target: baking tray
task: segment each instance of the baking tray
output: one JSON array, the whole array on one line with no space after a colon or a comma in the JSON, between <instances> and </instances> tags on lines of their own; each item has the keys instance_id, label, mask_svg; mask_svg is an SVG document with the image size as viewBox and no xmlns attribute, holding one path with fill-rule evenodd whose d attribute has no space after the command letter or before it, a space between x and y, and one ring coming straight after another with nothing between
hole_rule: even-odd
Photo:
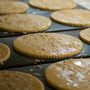
<instances>
[{"instance_id":1,"label":"baking tray","mask_svg":"<svg viewBox=\"0 0 90 90\"><path fill-rule=\"evenodd\" d=\"M53 30L53 32L57 31L70 30L74 30L88 28L86 27L74 27L61 24L58 23L52 20L52 26L45 32L49 32L47 31L52 32ZM31 7L30 6L30 10L29 8L26 13L36 14L48 17L50 18L50 16L52 12L53 11L47 11L38 9ZM1 30L0 28L0 37L4 37L15 36L26 34L27 33L11 33L3 32L2 28ZM78 4L76 8L81 9L86 9L80 6ZM27 2L27 0L26 0L22 0L20 1Z\"/></svg>"},{"instance_id":2,"label":"baking tray","mask_svg":"<svg viewBox=\"0 0 90 90\"><path fill-rule=\"evenodd\" d=\"M23 55L19 53L14 50L12 44L13 44L13 40L18 37L9 37L7 38L2 38L1 37L0 42L2 42L6 44L10 47L11 51L11 55L8 61L7 61L2 65L0 65L0 69L7 68L15 67L20 66L28 65L32 65L44 63L48 63L53 62L60 61L60 58L59 60L53 59L49 60L45 60L41 59L42 60L36 59L34 59ZM82 51L79 55L71 57L72 58L76 58L89 57L90 55L90 45L83 42L84 46L84 47ZM75 30L77 31L66 31L56 32L59 33L68 34L79 38L79 34L80 30Z\"/></svg>"},{"instance_id":3,"label":"baking tray","mask_svg":"<svg viewBox=\"0 0 90 90\"><path fill-rule=\"evenodd\" d=\"M34 75L36 77L40 80L41 80L45 88L45 90L57 90L55 89L50 86L49 85L45 79L45 75L44 77L45 73L44 75L46 68L50 65L54 63L50 63L48 64L43 64L39 65L27 66L15 68L8 69L4 69L4 70L17 71L23 72Z\"/></svg>"}]
</instances>

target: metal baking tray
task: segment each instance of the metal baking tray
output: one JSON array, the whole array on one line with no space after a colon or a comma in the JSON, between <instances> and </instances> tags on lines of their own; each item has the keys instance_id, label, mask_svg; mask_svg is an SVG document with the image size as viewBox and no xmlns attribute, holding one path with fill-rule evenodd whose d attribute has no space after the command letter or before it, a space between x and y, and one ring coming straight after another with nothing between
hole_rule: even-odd
<instances>
[{"instance_id":1,"label":"metal baking tray","mask_svg":"<svg viewBox=\"0 0 90 90\"><path fill-rule=\"evenodd\" d=\"M13 40L19 36L24 34L26 33L14 33L2 32L0 29L0 42L2 42L9 46L11 51L11 53L10 57L5 63L0 65L0 70L11 70L20 71L33 74L35 76L40 79L43 83L45 87L45 90L56 90L52 88L46 83L44 76L44 72L47 66L54 62L61 61L59 60L44 60L34 59L23 55L17 52L13 49ZM68 34L76 37L79 38L79 34L80 30L84 29L85 28L87 27L72 27L60 24L53 21L53 24L51 28L46 31L46 33L48 32L53 33L51 32L59 33ZM90 57L90 45L86 43L85 44L82 40L84 47L82 51L79 55L71 57L72 58L85 58ZM45 16L50 17L51 12L47 11L45 11L37 9L30 7L30 9L26 12L29 13L37 14ZM79 6L76 8L80 8L84 9L83 8ZM28 0L24 0L22 1L26 1Z\"/></svg>"},{"instance_id":2,"label":"metal baking tray","mask_svg":"<svg viewBox=\"0 0 90 90\"><path fill-rule=\"evenodd\" d=\"M45 32L49 32L47 31L51 32L54 31L52 32L58 31L69 30L73 30L76 29L74 30L79 29L83 29L87 27L74 27L61 24L56 22L52 20L52 26ZM53 11L47 11L38 9L31 7L30 6L30 10L29 8L26 13L36 14L48 17L50 18L50 16L52 12ZM12 36L16 36L25 34L27 33L11 33L3 32L2 28L1 30L0 28L0 37L5 37ZM78 4L76 8L79 9L86 9L80 6ZM19 1L27 2L27 0L21 0Z\"/></svg>"},{"instance_id":3,"label":"metal baking tray","mask_svg":"<svg viewBox=\"0 0 90 90\"><path fill-rule=\"evenodd\" d=\"M45 88L45 90L57 90L53 88L47 83L47 82L44 75L46 74L44 74L46 69L49 65L53 64L54 63L50 63L48 64L43 64L39 65L27 66L15 68L8 69L4 69L4 70L17 71L23 72L34 75L36 77L40 80L41 80Z\"/></svg>"},{"instance_id":4,"label":"metal baking tray","mask_svg":"<svg viewBox=\"0 0 90 90\"><path fill-rule=\"evenodd\" d=\"M15 37L2 38L1 37L0 42L2 42L6 44L10 47L11 51L11 55L9 59L2 65L0 65L0 69L7 68L15 67L20 66L28 65L32 65L44 63L48 63L53 62L60 61L60 59L58 60L52 60L54 59L49 60L45 60L41 59L42 60L36 59L34 59L23 55L17 52L13 49L13 41L16 37L17 39L17 36ZM79 58L86 57L90 57L90 45L86 43L85 43L82 41L84 45L84 47L82 51L79 55L71 57L72 58ZM59 33L68 34L76 37L79 38L79 34L80 30L75 30L73 31L66 31L56 32Z\"/></svg>"}]
</instances>

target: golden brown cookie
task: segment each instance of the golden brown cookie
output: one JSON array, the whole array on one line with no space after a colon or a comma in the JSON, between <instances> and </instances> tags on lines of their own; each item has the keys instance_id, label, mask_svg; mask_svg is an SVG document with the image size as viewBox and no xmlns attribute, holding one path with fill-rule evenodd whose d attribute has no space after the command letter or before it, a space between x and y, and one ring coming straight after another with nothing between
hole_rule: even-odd
<instances>
[{"instance_id":1,"label":"golden brown cookie","mask_svg":"<svg viewBox=\"0 0 90 90\"><path fill-rule=\"evenodd\" d=\"M22 13L26 12L29 8L29 7L26 3L17 1L7 1L1 0L0 3L0 14L9 14Z\"/></svg>"},{"instance_id":2,"label":"golden brown cookie","mask_svg":"<svg viewBox=\"0 0 90 90\"><path fill-rule=\"evenodd\" d=\"M30 74L24 73L25 72L13 71L0 71L0 90L44 90L44 87L40 80L39 80L35 77Z\"/></svg>"},{"instance_id":3,"label":"golden brown cookie","mask_svg":"<svg viewBox=\"0 0 90 90\"><path fill-rule=\"evenodd\" d=\"M72 0L30 0L29 3L31 6L42 9L47 10L57 10L66 9L70 9L76 7L76 3Z\"/></svg>"},{"instance_id":4,"label":"golden brown cookie","mask_svg":"<svg viewBox=\"0 0 90 90\"><path fill-rule=\"evenodd\" d=\"M25 55L35 58L51 59L58 59L70 57L74 55L76 55L80 53L83 47L82 42L78 39L72 36L63 34L51 33L39 33L35 34L32 34L26 35L19 37L16 39L15 39L13 43L15 50Z\"/></svg>"},{"instance_id":5,"label":"golden brown cookie","mask_svg":"<svg viewBox=\"0 0 90 90\"><path fill-rule=\"evenodd\" d=\"M0 64L1 64L9 58L10 54L10 50L8 46L2 43L0 43Z\"/></svg>"},{"instance_id":6,"label":"golden brown cookie","mask_svg":"<svg viewBox=\"0 0 90 90\"><path fill-rule=\"evenodd\" d=\"M81 39L88 43L90 43L90 28L83 30L80 32L80 35Z\"/></svg>"},{"instance_id":7,"label":"golden brown cookie","mask_svg":"<svg viewBox=\"0 0 90 90\"><path fill-rule=\"evenodd\" d=\"M13 32L31 32L29 33L33 32L37 32L47 30L51 25L51 20L43 16L30 14L13 14L15 15L10 15L0 16L0 28L4 30L4 31Z\"/></svg>"},{"instance_id":8,"label":"golden brown cookie","mask_svg":"<svg viewBox=\"0 0 90 90\"><path fill-rule=\"evenodd\" d=\"M71 10L67 10L57 11L51 14L51 18L56 21L63 24L74 26L90 26L90 11L86 10L82 10L78 9L80 10L77 9L73 10L75 9Z\"/></svg>"},{"instance_id":9,"label":"golden brown cookie","mask_svg":"<svg viewBox=\"0 0 90 90\"><path fill-rule=\"evenodd\" d=\"M90 90L90 58L86 59L75 59L67 60L55 63L51 65L46 69L45 73L45 77L49 85L55 88L54 90Z\"/></svg>"}]
</instances>

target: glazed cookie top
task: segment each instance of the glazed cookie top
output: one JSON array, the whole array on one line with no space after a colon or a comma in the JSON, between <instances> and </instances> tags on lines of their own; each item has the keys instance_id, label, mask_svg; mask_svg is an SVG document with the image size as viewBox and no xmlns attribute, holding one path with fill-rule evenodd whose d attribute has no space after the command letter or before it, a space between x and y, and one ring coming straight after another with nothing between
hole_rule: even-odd
<instances>
[{"instance_id":1,"label":"glazed cookie top","mask_svg":"<svg viewBox=\"0 0 90 90\"><path fill-rule=\"evenodd\" d=\"M19 37L16 40L15 38L14 44L14 48L18 51L24 54L35 58L39 58L52 59L59 59L69 57L77 54L80 53L83 47L82 42L78 39L72 36L63 34L51 33L39 33L35 34L31 34Z\"/></svg>"},{"instance_id":2,"label":"glazed cookie top","mask_svg":"<svg viewBox=\"0 0 90 90\"><path fill-rule=\"evenodd\" d=\"M49 84L53 87L59 90L90 90L90 67L89 69L90 65L90 58L86 59L75 59L67 60L60 62L55 63L51 65L46 69L45 74L46 79Z\"/></svg>"},{"instance_id":3,"label":"glazed cookie top","mask_svg":"<svg viewBox=\"0 0 90 90\"><path fill-rule=\"evenodd\" d=\"M10 50L8 46L2 43L0 43L0 64L1 64L9 58L10 54Z\"/></svg>"},{"instance_id":4,"label":"glazed cookie top","mask_svg":"<svg viewBox=\"0 0 90 90\"><path fill-rule=\"evenodd\" d=\"M68 9L76 7L76 3L72 0L30 0L29 2L31 6L33 6L41 9L52 10L57 10L64 9Z\"/></svg>"},{"instance_id":5,"label":"glazed cookie top","mask_svg":"<svg viewBox=\"0 0 90 90\"><path fill-rule=\"evenodd\" d=\"M80 32L80 35L81 39L88 43L90 43L90 28L83 30Z\"/></svg>"},{"instance_id":6,"label":"glazed cookie top","mask_svg":"<svg viewBox=\"0 0 90 90\"><path fill-rule=\"evenodd\" d=\"M15 15L10 15L0 16L0 28L1 28L6 31L11 32L34 32L43 31L47 29L51 26L51 20L48 18L43 16L30 14L13 14Z\"/></svg>"},{"instance_id":7,"label":"glazed cookie top","mask_svg":"<svg viewBox=\"0 0 90 90\"><path fill-rule=\"evenodd\" d=\"M86 10L82 10L78 9L80 10L74 9L76 10L67 10L57 11L51 14L51 18L56 21L60 23L61 23L74 26L90 26L90 11Z\"/></svg>"},{"instance_id":8,"label":"glazed cookie top","mask_svg":"<svg viewBox=\"0 0 90 90\"><path fill-rule=\"evenodd\" d=\"M24 73L25 72L13 71L0 71L0 90L44 90L44 87L40 80L39 80L35 77L30 74Z\"/></svg>"},{"instance_id":9,"label":"glazed cookie top","mask_svg":"<svg viewBox=\"0 0 90 90\"><path fill-rule=\"evenodd\" d=\"M27 4L23 2L15 1L11 0L13 1L9 0L4 0L6 1L2 0L0 2L0 14L9 14L22 13L26 12L29 8L28 4Z\"/></svg>"}]
</instances>

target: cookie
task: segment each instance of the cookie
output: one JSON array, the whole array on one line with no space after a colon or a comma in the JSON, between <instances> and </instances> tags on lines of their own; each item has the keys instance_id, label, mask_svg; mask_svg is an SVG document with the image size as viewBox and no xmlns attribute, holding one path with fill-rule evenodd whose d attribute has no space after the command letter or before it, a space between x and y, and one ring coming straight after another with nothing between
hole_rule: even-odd
<instances>
[{"instance_id":1,"label":"cookie","mask_svg":"<svg viewBox=\"0 0 90 90\"><path fill-rule=\"evenodd\" d=\"M80 36L82 40L90 44L90 28L83 30L80 32Z\"/></svg>"},{"instance_id":2,"label":"cookie","mask_svg":"<svg viewBox=\"0 0 90 90\"><path fill-rule=\"evenodd\" d=\"M76 10L72 9L74 10L67 10L57 11L51 14L51 18L56 21L63 24L74 26L90 26L90 11L86 10L82 10L78 9L80 10L74 9Z\"/></svg>"},{"instance_id":3,"label":"cookie","mask_svg":"<svg viewBox=\"0 0 90 90\"><path fill-rule=\"evenodd\" d=\"M44 90L44 87L40 80L39 80L35 77L30 74L24 73L25 72L13 71L0 71L0 90Z\"/></svg>"},{"instance_id":4,"label":"cookie","mask_svg":"<svg viewBox=\"0 0 90 90\"><path fill-rule=\"evenodd\" d=\"M0 43L0 64L2 64L5 60L6 62L9 57L10 55L10 50L8 46L2 43Z\"/></svg>"},{"instance_id":5,"label":"cookie","mask_svg":"<svg viewBox=\"0 0 90 90\"><path fill-rule=\"evenodd\" d=\"M0 14L3 14L1 15L6 14L11 14L22 13L26 12L29 8L28 4L27 4L23 2L16 1L12 1L6 0L8 1L0 1Z\"/></svg>"},{"instance_id":6,"label":"cookie","mask_svg":"<svg viewBox=\"0 0 90 90\"><path fill-rule=\"evenodd\" d=\"M49 68L46 68L45 73L45 77L49 85L53 87L54 88L56 88L53 90L90 90L90 58L86 59L75 59L67 60L55 63L47 67Z\"/></svg>"},{"instance_id":7,"label":"cookie","mask_svg":"<svg viewBox=\"0 0 90 90\"><path fill-rule=\"evenodd\" d=\"M42 9L47 10L55 10L68 9L75 8L76 7L76 3L72 0L30 0L29 3L31 6Z\"/></svg>"},{"instance_id":8,"label":"cookie","mask_svg":"<svg viewBox=\"0 0 90 90\"><path fill-rule=\"evenodd\" d=\"M72 36L63 34L51 33L39 33L35 34L31 34L22 36L15 39L13 43L15 50L23 54L34 58L49 59L60 59L70 57L74 55L76 55L80 53L83 47L82 42L78 39Z\"/></svg>"},{"instance_id":9,"label":"cookie","mask_svg":"<svg viewBox=\"0 0 90 90\"><path fill-rule=\"evenodd\" d=\"M11 32L31 32L29 33L36 32L43 31L48 29L51 25L51 20L43 16L30 14L13 14L15 15L10 15L0 16L0 28L4 30L4 31Z\"/></svg>"}]
</instances>

